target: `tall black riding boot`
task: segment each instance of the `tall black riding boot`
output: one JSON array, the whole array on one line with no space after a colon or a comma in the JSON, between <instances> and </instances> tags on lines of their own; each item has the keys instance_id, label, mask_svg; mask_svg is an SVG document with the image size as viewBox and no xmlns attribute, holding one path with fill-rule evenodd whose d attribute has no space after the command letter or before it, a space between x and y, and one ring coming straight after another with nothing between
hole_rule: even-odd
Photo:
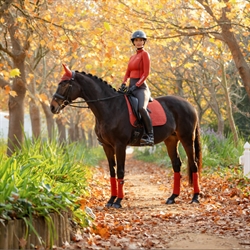
<instances>
[{"instance_id":1,"label":"tall black riding boot","mask_svg":"<svg viewBox=\"0 0 250 250\"><path fill-rule=\"evenodd\" d=\"M140 113L144 123L146 131L147 134L143 135L140 141L140 145L143 146L153 146L154 144L154 138L152 122L150 117L147 111L143 109Z\"/></svg>"}]
</instances>

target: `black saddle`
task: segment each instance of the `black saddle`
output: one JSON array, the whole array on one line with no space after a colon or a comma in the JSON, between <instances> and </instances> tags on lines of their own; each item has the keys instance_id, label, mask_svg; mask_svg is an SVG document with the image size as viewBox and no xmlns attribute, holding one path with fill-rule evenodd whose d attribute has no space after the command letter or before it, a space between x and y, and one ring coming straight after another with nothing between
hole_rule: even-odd
<instances>
[{"instance_id":1,"label":"black saddle","mask_svg":"<svg viewBox=\"0 0 250 250\"><path fill-rule=\"evenodd\" d=\"M131 105L132 110L136 117L139 122L141 120L141 116L139 112L138 105L138 99L132 94L128 94L127 96L129 101ZM153 100L153 99L151 96L149 99L149 102L152 102ZM150 114L152 112L147 108L147 110Z\"/></svg>"}]
</instances>

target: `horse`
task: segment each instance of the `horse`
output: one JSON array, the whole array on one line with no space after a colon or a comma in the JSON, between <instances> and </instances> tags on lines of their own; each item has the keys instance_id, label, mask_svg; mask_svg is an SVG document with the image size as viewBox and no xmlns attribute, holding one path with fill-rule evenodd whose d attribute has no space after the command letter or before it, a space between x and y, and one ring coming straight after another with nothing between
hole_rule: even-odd
<instances>
[{"instance_id":1,"label":"horse","mask_svg":"<svg viewBox=\"0 0 250 250\"><path fill-rule=\"evenodd\" d=\"M60 81L56 91L51 100L50 107L52 113L57 114L67 106L74 105L76 99L81 97L88 106L95 116L95 131L98 141L102 146L108 162L110 174L110 183L111 195L105 206L107 207L122 208L121 203L124 197L124 180L125 172L126 146L140 146L140 139L143 133L139 122L137 126L131 124L129 117L129 108L126 93L122 93L114 88L109 84L96 76L84 72L72 71L67 66L63 64L65 72ZM160 104L167 119L163 125L153 126L154 136L154 145L164 141L170 158L174 174L173 179L173 192L165 203L174 205L176 197L180 195L181 175L181 170L182 162L179 155L178 148L179 143L182 144L187 156L187 164L189 184L193 187L193 196L190 203L199 203L199 197L200 191L199 182L202 165L202 154L201 150L199 120L197 112L193 105L182 97L170 95L153 98Z\"/></svg>"}]
</instances>

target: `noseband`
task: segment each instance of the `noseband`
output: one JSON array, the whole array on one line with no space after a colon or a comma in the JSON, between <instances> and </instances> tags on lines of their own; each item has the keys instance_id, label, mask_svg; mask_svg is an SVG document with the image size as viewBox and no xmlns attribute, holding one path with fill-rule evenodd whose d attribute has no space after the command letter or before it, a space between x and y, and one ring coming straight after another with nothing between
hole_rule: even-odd
<instances>
[{"instance_id":1,"label":"noseband","mask_svg":"<svg viewBox=\"0 0 250 250\"><path fill-rule=\"evenodd\" d=\"M69 85L65 92L67 94L64 96L57 93L54 94L53 97L55 101L56 101L60 107L60 109L61 109L68 105L72 102L70 98L69 98L71 90L72 90L72 84L69 84ZM62 100L63 100L62 104L59 104L59 101L58 103L57 99Z\"/></svg>"}]
</instances>

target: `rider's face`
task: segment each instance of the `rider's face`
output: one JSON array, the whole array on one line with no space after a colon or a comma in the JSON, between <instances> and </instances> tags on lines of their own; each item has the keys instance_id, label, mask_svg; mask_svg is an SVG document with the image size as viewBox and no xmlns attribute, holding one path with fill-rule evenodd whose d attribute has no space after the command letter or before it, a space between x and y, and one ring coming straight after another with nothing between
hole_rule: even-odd
<instances>
[{"instance_id":1,"label":"rider's face","mask_svg":"<svg viewBox=\"0 0 250 250\"><path fill-rule=\"evenodd\" d=\"M142 48L144 46L145 42L143 38L135 38L133 42L136 48Z\"/></svg>"}]
</instances>

